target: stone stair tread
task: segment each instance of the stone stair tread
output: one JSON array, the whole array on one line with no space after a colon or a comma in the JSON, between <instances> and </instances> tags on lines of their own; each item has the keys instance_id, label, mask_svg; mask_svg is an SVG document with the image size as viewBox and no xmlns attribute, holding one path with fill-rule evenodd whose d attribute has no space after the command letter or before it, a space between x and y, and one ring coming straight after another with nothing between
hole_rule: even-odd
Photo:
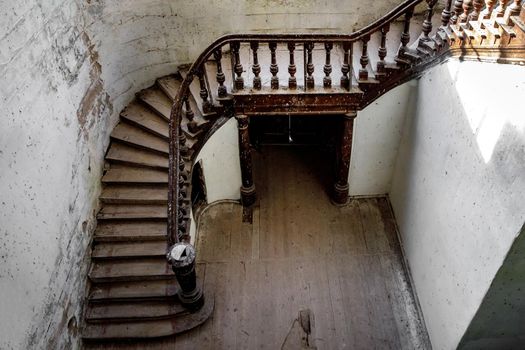
<instances>
[{"instance_id":1,"label":"stone stair tread","mask_svg":"<svg viewBox=\"0 0 525 350\"><path fill-rule=\"evenodd\" d=\"M476 33L476 34L485 39L487 36L487 31L480 26L482 26L480 21L471 21L470 24L473 29Z\"/></svg>"},{"instance_id":2,"label":"stone stair tread","mask_svg":"<svg viewBox=\"0 0 525 350\"><path fill-rule=\"evenodd\" d=\"M98 303L110 303L120 301L162 300L166 298L173 298L176 296L178 289L178 284L172 280L154 280L150 281L137 281L110 283L96 284L92 285L89 296L89 300L91 304Z\"/></svg>"},{"instance_id":3,"label":"stone stair tread","mask_svg":"<svg viewBox=\"0 0 525 350\"><path fill-rule=\"evenodd\" d=\"M167 250L167 242L151 241L149 242L105 242L96 244L92 252L92 258L97 259L121 259L126 258L149 257L165 257Z\"/></svg>"},{"instance_id":4,"label":"stone stair tread","mask_svg":"<svg viewBox=\"0 0 525 350\"><path fill-rule=\"evenodd\" d=\"M172 279L175 277L165 257L159 258L139 258L132 260L119 260L99 261L93 262L89 275L90 281L97 283L125 281L163 280L168 279Z\"/></svg>"},{"instance_id":5,"label":"stone stair tread","mask_svg":"<svg viewBox=\"0 0 525 350\"><path fill-rule=\"evenodd\" d=\"M99 303L90 305L87 309L86 318L87 322L114 322L139 319L143 320L150 319L160 319L177 316L189 312L174 298L166 300L150 301L121 302L106 304Z\"/></svg>"},{"instance_id":6,"label":"stone stair tread","mask_svg":"<svg viewBox=\"0 0 525 350\"><path fill-rule=\"evenodd\" d=\"M167 154L169 153L169 147L167 140L161 138L148 132L141 129L132 125L125 123L119 123L114 129L111 135L111 139L116 139L127 144Z\"/></svg>"},{"instance_id":7,"label":"stone stair tread","mask_svg":"<svg viewBox=\"0 0 525 350\"><path fill-rule=\"evenodd\" d=\"M107 241L136 241L159 240L165 240L167 237L167 226L166 222L144 221L133 221L125 222L127 221L111 222L113 221L105 222L103 221L98 223L96 231L95 230L94 240L98 242Z\"/></svg>"},{"instance_id":8,"label":"stone stair tread","mask_svg":"<svg viewBox=\"0 0 525 350\"><path fill-rule=\"evenodd\" d=\"M514 31L513 27L509 25L506 23L504 18L496 18L496 20L495 20L501 30L511 37L515 37L516 36L516 32Z\"/></svg>"},{"instance_id":9,"label":"stone stair tread","mask_svg":"<svg viewBox=\"0 0 525 350\"><path fill-rule=\"evenodd\" d=\"M96 217L100 219L163 219L167 218L167 205L144 205L122 204L105 204Z\"/></svg>"},{"instance_id":10,"label":"stone stair tread","mask_svg":"<svg viewBox=\"0 0 525 350\"><path fill-rule=\"evenodd\" d=\"M178 78L177 75L170 75L157 79L157 83L164 93L170 98L173 103L175 99L181 85L181 81L179 76Z\"/></svg>"},{"instance_id":11,"label":"stone stair tread","mask_svg":"<svg viewBox=\"0 0 525 350\"><path fill-rule=\"evenodd\" d=\"M205 291L205 297L207 301L201 309L196 312L191 313L189 312L180 314L172 318L161 320L144 320L133 322L89 323L85 326L82 332L82 337L85 341L96 340L102 340L143 339L148 338L163 337L187 331L201 324L209 318L214 308L214 300L212 295L207 295Z\"/></svg>"},{"instance_id":12,"label":"stone stair tread","mask_svg":"<svg viewBox=\"0 0 525 350\"><path fill-rule=\"evenodd\" d=\"M121 112L120 117L128 122L133 124L141 128L166 139L167 141L169 138L169 130L168 123L165 119L161 117L139 102L137 101L133 101Z\"/></svg>"},{"instance_id":13,"label":"stone stair tread","mask_svg":"<svg viewBox=\"0 0 525 350\"><path fill-rule=\"evenodd\" d=\"M142 203L149 204L158 203L162 204L167 202L168 192L167 186L150 185L142 186L122 186L106 186L102 192L100 198L102 202L109 203Z\"/></svg>"},{"instance_id":14,"label":"stone stair tread","mask_svg":"<svg viewBox=\"0 0 525 350\"><path fill-rule=\"evenodd\" d=\"M106 156L106 160L121 163L134 165L138 166L149 167L160 169L168 169L168 156L145 150L139 149L117 142L113 142Z\"/></svg>"},{"instance_id":15,"label":"stone stair tread","mask_svg":"<svg viewBox=\"0 0 525 350\"><path fill-rule=\"evenodd\" d=\"M518 27L521 31L525 33L525 22L518 16L511 16L510 19L514 25Z\"/></svg>"},{"instance_id":16,"label":"stone stair tread","mask_svg":"<svg viewBox=\"0 0 525 350\"><path fill-rule=\"evenodd\" d=\"M155 87L151 87L143 90L137 94L138 98L167 121L169 121L171 112L172 103L169 97L159 88Z\"/></svg>"},{"instance_id":17,"label":"stone stair tread","mask_svg":"<svg viewBox=\"0 0 525 350\"><path fill-rule=\"evenodd\" d=\"M482 23L484 27L487 31L489 33L496 39L501 37L501 35L499 31L494 25L494 21L489 19L485 19L487 20L482 20Z\"/></svg>"},{"instance_id":18,"label":"stone stair tread","mask_svg":"<svg viewBox=\"0 0 525 350\"><path fill-rule=\"evenodd\" d=\"M166 171L146 168L127 166L123 166L118 168L111 167L102 178L102 182L108 184L140 184L144 183L159 184L168 184L168 172Z\"/></svg>"}]
</instances>

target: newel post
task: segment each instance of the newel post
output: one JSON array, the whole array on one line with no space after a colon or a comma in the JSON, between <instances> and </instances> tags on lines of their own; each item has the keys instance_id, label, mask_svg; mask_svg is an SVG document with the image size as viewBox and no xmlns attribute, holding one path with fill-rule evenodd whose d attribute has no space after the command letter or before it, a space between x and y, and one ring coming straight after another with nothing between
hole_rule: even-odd
<instances>
[{"instance_id":1,"label":"newel post","mask_svg":"<svg viewBox=\"0 0 525 350\"><path fill-rule=\"evenodd\" d=\"M253 181L252 166L251 149L249 137L248 122L248 115L236 115L235 117L238 122L239 148L242 185L240 189L242 206L250 206L256 202L256 193L255 186Z\"/></svg>"},{"instance_id":2,"label":"newel post","mask_svg":"<svg viewBox=\"0 0 525 350\"><path fill-rule=\"evenodd\" d=\"M338 162L336 170L335 182L333 192L332 201L337 205L345 205L348 199L349 189L348 180L352 146L354 123L357 113L355 110L344 115L342 122L342 133L339 146L338 158Z\"/></svg>"},{"instance_id":3,"label":"newel post","mask_svg":"<svg viewBox=\"0 0 525 350\"><path fill-rule=\"evenodd\" d=\"M204 305L204 298L201 287L197 284L195 267L196 255L195 248L190 243L182 241L175 244L171 247L167 255L168 261L171 265L174 272L180 288L177 296L182 305L192 311L196 311Z\"/></svg>"}]
</instances>

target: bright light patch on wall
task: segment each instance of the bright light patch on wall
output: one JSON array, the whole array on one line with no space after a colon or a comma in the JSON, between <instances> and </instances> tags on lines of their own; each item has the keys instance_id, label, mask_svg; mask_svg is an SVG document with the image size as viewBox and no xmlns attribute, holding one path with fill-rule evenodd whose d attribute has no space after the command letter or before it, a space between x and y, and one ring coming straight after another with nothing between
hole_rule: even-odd
<instances>
[{"instance_id":1,"label":"bright light patch on wall","mask_svg":"<svg viewBox=\"0 0 525 350\"><path fill-rule=\"evenodd\" d=\"M520 74L516 75L516 71L510 66L486 63L484 69L480 71L478 62L470 62L448 61L447 67L461 103L473 134L476 136L477 145L485 163L489 163L506 124L511 125L525 137L525 114L516 113L516 101L510 101L507 96L510 89L522 91L525 97L525 70ZM490 81L500 81L499 85L493 85Z\"/></svg>"}]
</instances>

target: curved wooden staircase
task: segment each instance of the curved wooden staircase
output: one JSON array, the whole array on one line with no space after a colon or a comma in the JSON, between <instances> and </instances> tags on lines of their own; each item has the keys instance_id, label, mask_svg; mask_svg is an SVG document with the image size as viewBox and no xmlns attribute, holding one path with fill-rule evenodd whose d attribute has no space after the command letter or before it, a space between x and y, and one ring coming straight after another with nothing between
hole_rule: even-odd
<instances>
[{"instance_id":1,"label":"curved wooden staircase","mask_svg":"<svg viewBox=\"0 0 525 350\"><path fill-rule=\"evenodd\" d=\"M85 317L86 324L83 335L84 340L110 340L159 337L182 332L192 328L206 320L213 310L213 295L209 296L204 308L195 313L188 312L177 300L178 287L172 270L166 259L167 245L168 153L169 136L168 125L172 103L182 80L180 73L158 79L155 85L138 93L137 98L121 112L120 121L111 134L111 143L106 155L106 168L102 181L104 187L100 197L102 207L98 215L98 225L94 235L92 254L92 264L89 274L91 285ZM189 145L196 146L200 135L206 132L216 114L211 112L205 115L196 108L193 133L184 128Z\"/></svg>"},{"instance_id":2,"label":"curved wooden staircase","mask_svg":"<svg viewBox=\"0 0 525 350\"><path fill-rule=\"evenodd\" d=\"M382 18L364 29L349 35L300 34L276 34L232 35L221 38L208 47L191 67L185 67L176 74L158 79L155 85L138 93L136 99L121 112L120 121L111 134L111 144L106 155L106 168L102 181L104 186L100 199L102 205L93 242L92 265L89 274L91 285L87 303L83 338L88 341L162 337L186 331L204 322L213 311L213 292L204 290L206 301L203 308L195 312L187 311L176 298L179 288L166 256L169 244L179 240L189 240L191 217L191 171L196 154L205 142L225 121L236 115L265 114L344 114L362 109L397 85L419 76L427 69L450 57L509 63L523 63L525 59L525 12L520 1L503 1L504 9L494 9L495 1L487 0L487 7L480 1L447 1L441 16L433 16L436 1L408 0ZM428 5L422 16L413 20L414 10L421 2ZM270 57L270 65L262 70L257 56ZM302 63L294 61L294 53L303 57ZM342 72L332 81L332 72ZM372 47L378 55L368 56ZM242 62L249 63L251 70L245 69ZM314 68L323 74L315 77ZM388 34L399 39L387 40ZM290 73L284 80L282 71ZM302 69L304 74L295 76Z\"/></svg>"}]
</instances>

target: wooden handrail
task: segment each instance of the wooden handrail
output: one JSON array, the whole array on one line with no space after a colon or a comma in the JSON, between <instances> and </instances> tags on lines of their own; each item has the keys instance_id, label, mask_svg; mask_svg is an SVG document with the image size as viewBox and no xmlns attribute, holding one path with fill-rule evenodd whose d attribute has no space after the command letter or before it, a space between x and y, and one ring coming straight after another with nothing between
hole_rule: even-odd
<instances>
[{"instance_id":1,"label":"wooden handrail","mask_svg":"<svg viewBox=\"0 0 525 350\"><path fill-rule=\"evenodd\" d=\"M463 56L485 54L490 58L498 51L505 50L515 57L524 58L525 45L509 45L510 40L516 36L512 28L514 21L521 28L522 20L510 17L521 16L521 0L513 0L512 8L505 12L508 0L499 1L501 5L491 18L494 22L494 28L485 28L486 24L479 21L471 25L470 18L485 20L486 13L491 14L494 1L487 1L489 7L487 11L481 12L481 1L477 1L473 9L475 13L469 14L472 7L461 7L463 0L447 0L441 16L442 25L432 37L432 19L436 0L407 0L379 19L367 26L350 34L299 33L285 34L230 34L222 36L209 45L197 58L191 66L182 82L172 107L169 125L170 142L169 151L168 236L171 244L188 239L189 229L179 222L180 218L189 215L189 208L180 207L181 188L189 179L179 181L184 163L181 153L183 134L180 129L184 104L190 93L190 86L195 78L198 77L204 102L208 96L212 100L212 92L206 90L204 79L207 61L214 55L218 70L217 79L219 86L218 100L224 102L238 97L226 94L225 80L221 65L222 48L227 45L231 45L234 65L232 69L234 89L243 90L244 82L242 76L243 68L240 61L239 49L240 43L249 44L253 52L254 62L252 69L255 75L254 90L260 90L260 68L257 57L257 49L260 43L268 43L272 56L272 91L280 89L279 82L276 74L278 69L275 57L276 44L287 44L291 56L289 71L291 79L287 84L292 94L315 94L310 58L313 44L322 43L326 51L324 87L329 90L337 80L331 78L330 51L335 44L340 45L345 56L341 72L341 86L348 95L355 93L352 89L352 53L354 47L361 48L360 68L358 78L358 86L361 91L361 101L358 106L362 108L389 89L411 78L415 77L430 66L452 55ZM403 30L399 40L401 45L395 57L394 68L385 62L386 53L386 37L392 22L403 16ZM416 43L418 48L409 47L410 37L410 22L415 7L422 2L427 2L427 10L422 29L422 35ZM366 45L374 33L381 33L381 42L378 55L377 71L374 78L370 78L368 72L369 58ZM304 46L304 90L295 88L297 83L293 76L296 70L292 49ZM481 35L478 47L472 47L472 29L475 24L488 34ZM494 42L490 45L483 43L483 36L489 35ZM462 20L467 15L467 21ZM500 40L496 46L495 40ZM471 46L465 50L465 45ZM503 36L508 42L504 43Z\"/></svg>"},{"instance_id":2,"label":"wooden handrail","mask_svg":"<svg viewBox=\"0 0 525 350\"><path fill-rule=\"evenodd\" d=\"M178 203L178 199L180 195L180 189L178 185L178 180L180 176L179 164L181 160L179 145L180 127L184 97L188 95L190 86L194 79L210 56L225 45L242 42L253 43L265 42L272 43L282 42L291 43L312 43L316 42L331 43L352 43L369 36L394 20L425 0L407 0L393 9L384 16L365 27L350 34L317 34L313 33L307 34L302 33L290 34L231 34L220 37L207 47L198 57L190 67L180 87L171 110L169 129L170 140L169 149L169 183L168 206L168 236L171 244L178 243L182 235L178 231L178 218L180 209Z\"/></svg>"}]
</instances>

